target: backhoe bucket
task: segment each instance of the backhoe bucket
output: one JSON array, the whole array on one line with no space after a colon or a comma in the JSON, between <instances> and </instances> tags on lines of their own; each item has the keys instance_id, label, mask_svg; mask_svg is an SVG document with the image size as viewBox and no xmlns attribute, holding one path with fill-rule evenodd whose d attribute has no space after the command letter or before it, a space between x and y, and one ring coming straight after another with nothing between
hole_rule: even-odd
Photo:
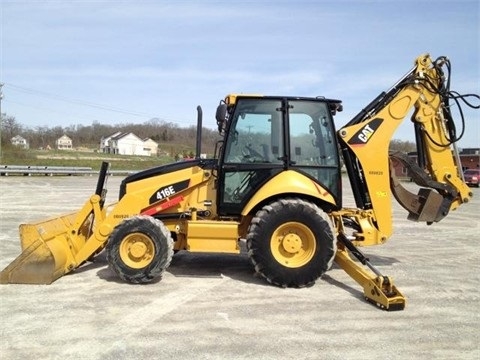
<instances>
[{"instance_id":1,"label":"backhoe bucket","mask_svg":"<svg viewBox=\"0 0 480 360\"><path fill-rule=\"evenodd\" d=\"M68 272L73 269L74 255L79 248L85 241L90 231L90 216L81 225L79 233L71 236L70 232L77 218L78 213L70 213L59 217L42 221L32 224L22 224L19 228L22 252L19 256L0 273L0 284L16 283L25 284L49 284Z\"/></svg>"}]
</instances>

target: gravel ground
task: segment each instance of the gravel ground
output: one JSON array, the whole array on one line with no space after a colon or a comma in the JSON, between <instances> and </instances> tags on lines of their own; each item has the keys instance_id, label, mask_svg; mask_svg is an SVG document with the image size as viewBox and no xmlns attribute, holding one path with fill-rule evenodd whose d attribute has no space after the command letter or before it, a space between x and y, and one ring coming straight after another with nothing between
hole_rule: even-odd
<instances>
[{"instance_id":1,"label":"gravel ground","mask_svg":"<svg viewBox=\"0 0 480 360\"><path fill-rule=\"evenodd\" d=\"M381 311L363 300L361 288L336 265L312 287L304 289L282 289L271 286L255 276L246 255L176 254L161 282L140 286L122 283L108 270L104 254L100 254L95 262L87 265L49 285L0 285L0 356L1 360L16 359L253 359L479 359L480 300L479 289L480 247L479 243L480 189L472 189L475 195L473 201L465 205L438 224L428 226L407 221L405 211L394 205L394 234L386 245L363 249L383 273L393 277L397 286L408 298L405 311L389 312ZM95 177L0 177L0 268L7 266L20 252L17 225L79 209L95 189ZM109 201L115 201L121 177L109 179ZM346 190L346 199L351 201L351 194Z\"/></svg>"}]
</instances>

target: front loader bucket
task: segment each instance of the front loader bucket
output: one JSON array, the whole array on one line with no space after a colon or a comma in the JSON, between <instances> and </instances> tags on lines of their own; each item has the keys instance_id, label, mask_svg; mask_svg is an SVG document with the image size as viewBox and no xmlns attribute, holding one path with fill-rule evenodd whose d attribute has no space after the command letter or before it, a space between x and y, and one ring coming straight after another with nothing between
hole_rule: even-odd
<instances>
[{"instance_id":1,"label":"front loader bucket","mask_svg":"<svg viewBox=\"0 0 480 360\"><path fill-rule=\"evenodd\" d=\"M103 248L105 242L91 241L89 248L85 246L94 231L94 223L104 221L106 214L104 204L106 193L105 187L108 174L109 162L103 162L100 171L95 192L79 211L31 224L22 224L19 228L21 243L22 253L0 273L0 284L16 283L21 284L49 284L62 276L78 267L97 252Z\"/></svg>"},{"instance_id":2,"label":"front loader bucket","mask_svg":"<svg viewBox=\"0 0 480 360\"><path fill-rule=\"evenodd\" d=\"M90 231L90 216L86 218L81 225L80 230L72 237L70 233L77 219L77 213L70 213L59 217L42 221L32 224L22 224L19 228L21 243L22 253L0 273L0 284L16 283L25 284L49 284L73 269L74 255L86 240Z\"/></svg>"}]
</instances>

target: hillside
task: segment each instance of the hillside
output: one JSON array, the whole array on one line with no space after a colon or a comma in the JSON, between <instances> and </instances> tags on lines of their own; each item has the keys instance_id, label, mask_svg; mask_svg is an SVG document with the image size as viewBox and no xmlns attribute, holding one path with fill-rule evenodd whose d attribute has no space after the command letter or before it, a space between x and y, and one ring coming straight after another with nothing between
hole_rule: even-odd
<instances>
[{"instance_id":1,"label":"hillside","mask_svg":"<svg viewBox=\"0 0 480 360\"><path fill-rule=\"evenodd\" d=\"M174 157L168 156L148 157L104 154L85 149L81 150L64 151L52 150L26 150L15 148L11 146L2 149L2 153L0 165L19 165L42 166L90 167L94 170L99 170L102 162L107 161L111 163L111 170L142 170L175 161Z\"/></svg>"}]
</instances>

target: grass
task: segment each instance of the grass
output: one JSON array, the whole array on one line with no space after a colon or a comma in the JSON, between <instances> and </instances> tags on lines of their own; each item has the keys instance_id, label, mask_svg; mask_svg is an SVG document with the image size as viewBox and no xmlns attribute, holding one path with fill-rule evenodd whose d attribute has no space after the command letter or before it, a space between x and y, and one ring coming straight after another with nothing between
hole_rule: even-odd
<instances>
[{"instance_id":1,"label":"grass","mask_svg":"<svg viewBox=\"0 0 480 360\"><path fill-rule=\"evenodd\" d=\"M12 147L2 149L0 165L19 165L42 166L57 166L80 167L90 167L94 170L99 170L103 161L107 161L111 163L111 170L141 170L150 168L175 161L171 156L159 156L157 157L118 155L98 153L88 149L82 150L63 151L55 150L25 150Z\"/></svg>"}]
</instances>

